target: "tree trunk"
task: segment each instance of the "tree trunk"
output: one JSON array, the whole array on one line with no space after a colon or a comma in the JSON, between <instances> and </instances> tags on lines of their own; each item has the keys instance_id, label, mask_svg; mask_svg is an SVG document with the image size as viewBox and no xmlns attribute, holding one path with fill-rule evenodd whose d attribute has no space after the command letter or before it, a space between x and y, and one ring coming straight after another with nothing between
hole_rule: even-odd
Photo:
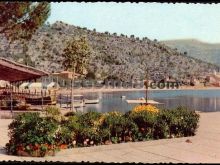
<instances>
[{"instance_id":1,"label":"tree trunk","mask_svg":"<svg viewBox=\"0 0 220 165\"><path fill-rule=\"evenodd\" d=\"M71 88L71 110L74 111L74 101L73 90L75 75L75 66L74 68L72 77Z\"/></svg>"},{"instance_id":2,"label":"tree trunk","mask_svg":"<svg viewBox=\"0 0 220 165\"><path fill-rule=\"evenodd\" d=\"M24 59L23 62L24 60L24 65L28 66L30 64L28 62L29 58L28 60L27 50L28 52L27 42L23 40L22 43L23 48L22 51Z\"/></svg>"}]
</instances>

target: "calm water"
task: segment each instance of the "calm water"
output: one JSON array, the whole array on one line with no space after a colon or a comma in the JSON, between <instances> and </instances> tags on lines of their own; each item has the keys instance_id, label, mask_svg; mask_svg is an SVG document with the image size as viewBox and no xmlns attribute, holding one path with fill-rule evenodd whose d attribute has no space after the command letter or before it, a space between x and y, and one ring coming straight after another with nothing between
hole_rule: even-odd
<instances>
[{"instance_id":1,"label":"calm water","mask_svg":"<svg viewBox=\"0 0 220 165\"><path fill-rule=\"evenodd\" d=\"M186 90L171 90L167 91L149 91L148 93L149 99L151 99L165 104L159 106L167 108L172 108L176 107L180 105L189 107L191 109L206 112L220 111L220 90L192 90L194 91ZM88 103L83 109L79 109L79 110L84 111L89 111L94 110L100 112L106 112L114 110L119 110L117 111L125 112L130 110L136 105L134 104L128 104L125 99L136 99L141 97L145 97L145 92L143 91L136 91L134 92L123 92L101 93L91 93L84 95L87 98L93 99L94 98L100 98L100 102L101 103L92 105L92 104L88 105ZM126 96L126 98L122 100L121 96Z\"/></svg>"}]
</instances>

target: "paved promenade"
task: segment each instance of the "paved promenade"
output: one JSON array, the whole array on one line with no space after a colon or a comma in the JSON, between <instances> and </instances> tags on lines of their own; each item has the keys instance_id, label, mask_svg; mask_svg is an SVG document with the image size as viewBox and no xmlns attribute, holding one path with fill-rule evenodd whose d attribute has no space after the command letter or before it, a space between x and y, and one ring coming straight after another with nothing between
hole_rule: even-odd
<instances>
[{"instance_id":1,"label":"paved promenade","mask_svg":"<svg viewBox=\"0 0 220 165\"><path fill-rule=\"evenodd\" d=\"M57 153L55 157L35 158L13 156L9 156L4 153L3 147L8 140L7 133L7 125L12 121L8 119L0 119L0 161L4 160L31 161L62 161L67 162L71 161L78 162L84 161L97 162L142 162L157 163L161 162L186 163L184 162L191 163L220 163L220 112L214 112L212 113L200 113L201 116L199 126L200 124L197 134L193 137L189 137L170 139L159 140L144 142L128 143L109 145L97 146L95 147L77 148L63 150Z\"/></svg>"}]
</instances>

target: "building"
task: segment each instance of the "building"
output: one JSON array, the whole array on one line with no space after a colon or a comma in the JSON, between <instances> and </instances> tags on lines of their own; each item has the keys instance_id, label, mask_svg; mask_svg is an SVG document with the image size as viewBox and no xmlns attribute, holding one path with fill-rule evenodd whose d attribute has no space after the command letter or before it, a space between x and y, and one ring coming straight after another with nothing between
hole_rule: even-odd
<instances>
[{"instance_id":1,"label":"building","mask_svg":"<svg viewBox=\"0 0 220 165\"><path fill-rule=\"evenodd\" d=\"M0 101L4 100L7 103L10 103L10 107L8 107L8 104L6 104L6 107L4 104L0 104L0 109L4 108L5 109L7 110L10 109L12 113L12 111L14 108L18 108L22 103L23 102L23 98L27 96L26 95L25 93L20 93L19 88L17 88L17 84L22 82L27 81L35 80L42 77L43 76L47 76L50 74L49 73L39 70L35 68L18 63L4 58L0 58L0 80L3 80L8 82L8 84L2 89L0 91L1 100ZM12 100L16 100L16 103L12 103L15 102Z\"/></svg>"},{"instance_id":2,"label":"building","mask_svg":"<svg viewBox=\"0 0 220 165\"><path fill-rule=\"evenodd\" d=\"M44 71L39 70L35 68L18 63L15 62L4 58L0 58L0 80L2 80L7 81L11 83L16 82L27 81L36 79L41 77L50 74Z\"/></svg>"},{"instance_id":3,"label":"building","mask_svg":"<svg viewBox=\"0 0 220 165\"><path fill-rule=\"evenodd\" d=\"M51 74L54 76L56 76L66 79L72 79L73 77L73 72L69 71L64 71L60 72ZM77 78L85 76L77 73L76 73L75 74L74 78Z\"/></svg>"},{"instance_id":4,"label":"building","mask_svg":"<svg viewBox=\"0 0 220 165\"><path fill-rule=\"evenodd\" d=\"M214 69L213 73L206 76L206 81L211 85L220 87L220 72L216 72Z\"/></svg>"}]
</instances>

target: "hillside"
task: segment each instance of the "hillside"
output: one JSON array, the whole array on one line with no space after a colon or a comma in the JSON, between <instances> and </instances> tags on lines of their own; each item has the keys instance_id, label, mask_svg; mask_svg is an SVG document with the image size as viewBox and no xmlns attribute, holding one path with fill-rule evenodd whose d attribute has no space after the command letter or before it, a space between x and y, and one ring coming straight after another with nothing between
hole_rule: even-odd
<instances>
[{"instance_id":1,"label":"hillside","mask_svg":"<svg viewBox=\"0 0 220 165\"><path fill-rule=\"evenodd\" d=\"M28 49L27 53L31 58L33 65L40 69L52 72L62 70L62 57L61 55L68 39L72 37L86 35L93 50L93 51L89 66L87 70L95 74L98 79L103 79L109 76L117 77L123 80L127 80L131 78L144 78L147 68L152 78L161 78L165 75L169 75L175 78L182 78L191 75L196 76L203 75L208 72L212 72L217 67L215 66L190 57L187 57L175 50L170 48L167 46L156 41L157 40L152 41L147 38L139 39L132 35L129 37L124 35L110 34L108 32L102 33L96 32L96 30L90 30L66 24L62 22L57 22L51 25L46 25L37 31L28 44ZM22 53L22 45L16 42L9 45L6 40L2 37L0 41L0 55L9 58L11 58L17 61L21 61L24 56Z\"/></svg>"},{"instance_id":2,"label":"hillside","mask_svg":"<svg viewBox=\"0 0 220 165\"><path fill-rule=\"evenodd\" d=\"M187 52L188 55L202 60L205 61L215 64L219 66L220 66L220 44L212 44L206 43L193 39L189 39L187 40L175 40L165 41L161 42L164 43L168 46L169 46L173 48L177 48L181 53Z\"/></svg>"}]
</instances>

